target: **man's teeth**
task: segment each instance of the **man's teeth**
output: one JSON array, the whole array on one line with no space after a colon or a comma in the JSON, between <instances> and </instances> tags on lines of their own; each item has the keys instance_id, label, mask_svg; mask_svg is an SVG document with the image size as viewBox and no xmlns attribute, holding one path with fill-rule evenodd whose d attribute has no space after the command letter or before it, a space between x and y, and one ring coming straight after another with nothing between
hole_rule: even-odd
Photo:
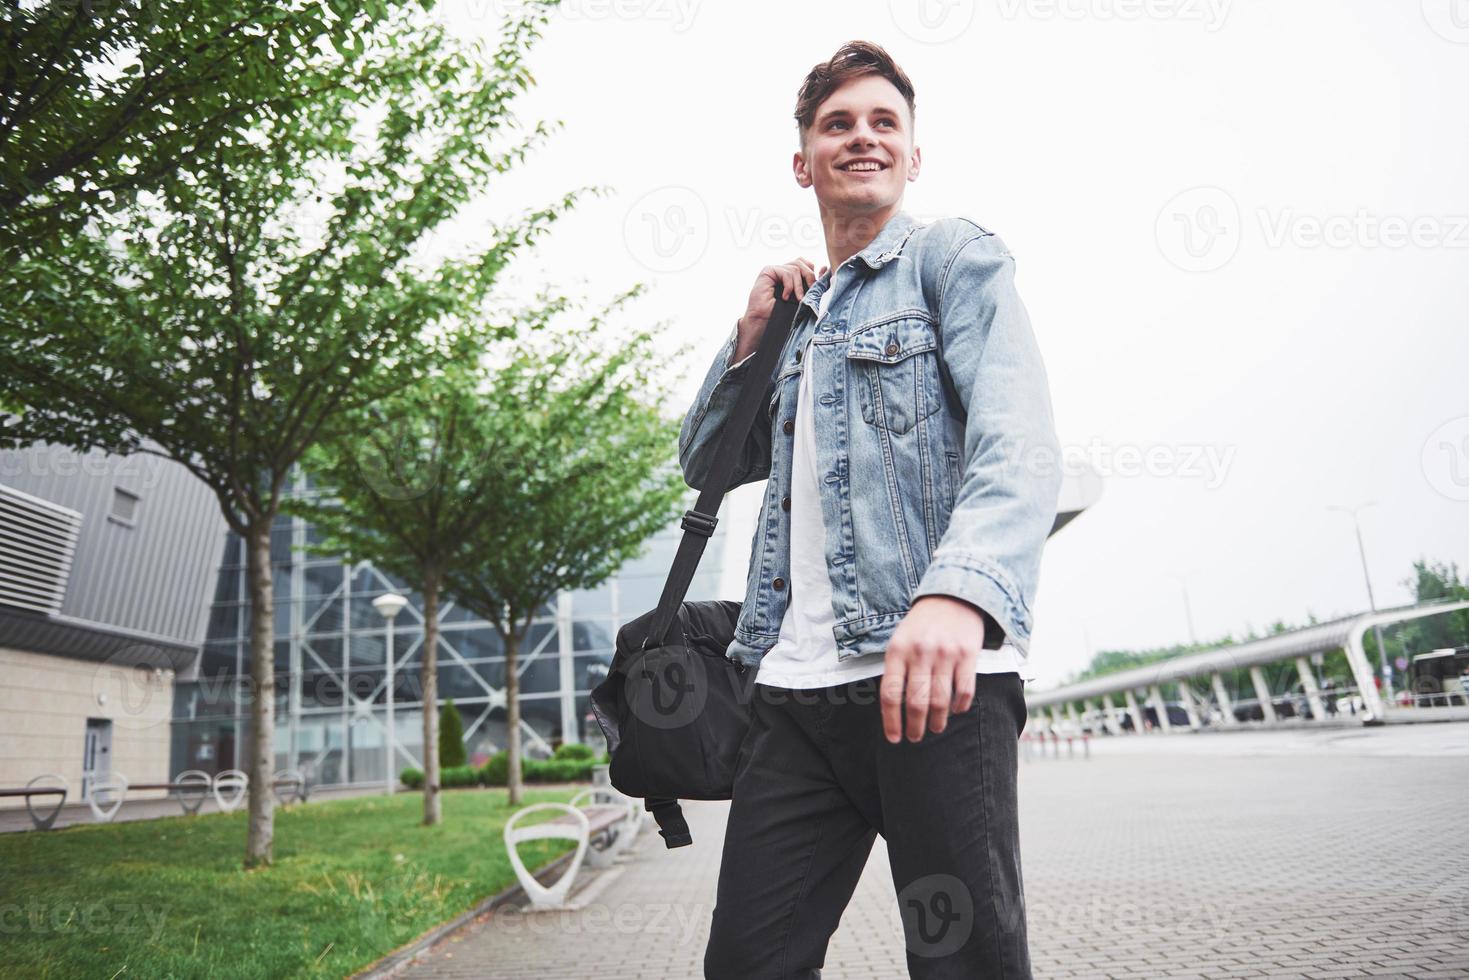
<instances>
[{"instance_id":1,"label":"man's teeth","mask_svg":"<svg viewBox=\"0 0 1469 980\"><path fill-rule=\"evenodd\" d=\"M881 165L873 163L860 163L846 166L841 169L848 171L875 171L881 169Z\"/></svg>"}]
</instances>

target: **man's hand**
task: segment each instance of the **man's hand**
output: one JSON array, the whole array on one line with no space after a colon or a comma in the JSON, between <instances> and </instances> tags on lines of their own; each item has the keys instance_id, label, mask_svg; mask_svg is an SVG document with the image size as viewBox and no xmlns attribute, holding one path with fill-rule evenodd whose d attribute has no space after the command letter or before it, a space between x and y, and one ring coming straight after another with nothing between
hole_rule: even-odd
<instances>
[{"instance_id":1,"label":"man's hand","mask_svg":"<svg viewBox=\"0 0 1469 980\"><path fill-rule=\"evenodd\" d=\"M818 272L808 260L799 257L784 265L773 265L762 268L751 291L745 313L737 323L737 337L736 348L729 360L730 365L736 364L755 351L773 312L777 289L783 299L799 302L814 281L826 272L825 264Z\"/></svg>"},{"instance_id":2,"label":"man's hand","mask_svg":"<svg viewBox=\"0 0 1469 980\"><path fill-rule=\"evenodd\" d=\"M905 729L910 742L922 740L926 724L935 734L944 731L949 713L964 713L972 704L975 691L975 672L977 659L984 642L984 621L979 609L965 601L942 595L926 595L917 600L900 622L887 646L880 692L884 732L890 744L899 742ZM906 726L903 715L905 689L907 710Z\"/></svg>"}]
</instances>

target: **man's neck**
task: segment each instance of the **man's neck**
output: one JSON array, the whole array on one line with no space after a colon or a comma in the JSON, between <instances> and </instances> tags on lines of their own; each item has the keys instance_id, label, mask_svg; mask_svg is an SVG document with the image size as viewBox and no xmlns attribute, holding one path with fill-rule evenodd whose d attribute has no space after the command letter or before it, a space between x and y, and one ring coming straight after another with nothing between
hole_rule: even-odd
<instances>
[{"instance_id":1,"label":"man's neck","mask_svg":"<svg viewBox=\"0 0 1469 980\"><path fill-rule=\"evenodd\" d=\"M853 213L838 213L821 209L821 216L828 252L828 267L833 271L849 258L859 252L874 240L888 221L902 209L902 199L883 209Z\"/></svg>"}]
</instances>

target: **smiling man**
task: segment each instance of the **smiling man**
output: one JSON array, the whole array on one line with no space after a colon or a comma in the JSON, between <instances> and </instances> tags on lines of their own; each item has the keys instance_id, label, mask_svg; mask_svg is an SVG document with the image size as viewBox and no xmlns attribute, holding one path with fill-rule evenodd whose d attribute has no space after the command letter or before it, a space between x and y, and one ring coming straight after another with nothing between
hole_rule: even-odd
<instances>
[{"instance_id":1,"label":"smiling man","mask_svg":"<svg viewBox=\"0 0 1469 980\"><path fill-rule=\"evenodd\" d=\"M921 224L901 208L905 186L919 175L912 83L880 46L853 41L810 71L797 96L794 179L814 192L828 251L821 271L803 258L761 269L736 328L716 356L680 431L680 460L688 484L702 490L720 433L744 384L766 385L767 423L754 425L729 486L767 479L742 608L727 655L757 670L750 732L741 747L704 970L707 978L815 978L879 832L886 841L912 977L1030 977L1016 805L1017 741L1026 717L1023 691L1042 547L1054 523L1060 483L1059 454L1044 364L1014 283L1014 259L997 235L961 216ZM751 378L749 360L773 312L775 291L800 301L790 336L770 378Z\"/></svg>"}]
</instances>

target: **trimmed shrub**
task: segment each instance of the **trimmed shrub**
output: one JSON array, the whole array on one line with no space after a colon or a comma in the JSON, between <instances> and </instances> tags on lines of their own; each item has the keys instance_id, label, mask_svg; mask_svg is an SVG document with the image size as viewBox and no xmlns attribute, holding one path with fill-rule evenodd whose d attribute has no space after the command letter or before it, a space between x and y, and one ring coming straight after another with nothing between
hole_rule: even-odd
<instances>
[{"instance_id":1,"label":"trimmed shrub","mask_svg":"<svg viewBox=\"0 0 1469 980\"><path fill-rule=\"evenodd\" d=\"M399 776L400 782L411 789L421 789L424 781L424 775L422 771L411 767L402 770Z\"/></svg>"},{"instance_id":2,"label":"trimmed shrub","mask_svg":"<svg viewBox=\"0 0 1469 980\"><path fill-rule=\"evenodd\" d=\"M554 758L560 760L591 760L595 754L591 747L581 743L563 743L555 750Z\"/></svg>"},{"instance_id":3,"label":"trimmed shrub","mask_svg":"<svg viewBox=\"0 0 1469 980\"><path fill-rule=\"evenodd\" d=\"M462 719L452 699L448 699L440 710L438 741L439 745L439 762L442 770L465 766L467 760L464 745Z\"/></svg>"},{"instance_id":4,"label":"trimmed shrub","mask_svg":"<svg viewBox=\"0 0 1469 980\"><path fill-rule=\"evenodd\" d=\"M508 782L508 751L502 750L492 755L479 771L480 783L487 786L505 786Z\"/></svg>"},{"instance_id":5,"label":"trimmed shrub","mask_svg":"<svg viewBox=\"0 0 1469 980\"><path fill-rule=\"evenodd\" d=\"M553 759L549 760L525 760L523 764L525 782L544 783L565 782L591 779L591 760L565 759Z\"/></svg>"},{"instance_id":6,"label":"trimmed shrub","mask_svg":"<svg viewBox=\"0 0 1469 980\"><path fill-rule=\"evenodd\" d=\"M473 767L462 765L451 767L445 767L441 769L441 779L440 783L442 788L458 788L475 786L479 784L479 774Z\"/></svg>"}]
</instances>

